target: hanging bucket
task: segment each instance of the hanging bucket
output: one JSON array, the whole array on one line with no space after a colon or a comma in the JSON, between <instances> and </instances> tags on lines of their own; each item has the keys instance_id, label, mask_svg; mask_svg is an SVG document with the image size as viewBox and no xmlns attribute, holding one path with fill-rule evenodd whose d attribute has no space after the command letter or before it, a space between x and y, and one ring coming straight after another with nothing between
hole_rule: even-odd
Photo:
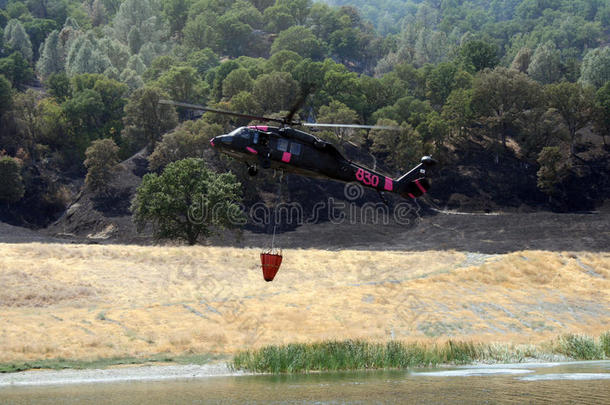
<instances>
[{"instance_id":1,"label":"hanging bucket","mask_svg":"<svg viewBox=\"0 0 610 405\"><path fill-rule=\"evenodd\" d=\"M260 253L263 275L265 281L269 282L273 280L278 271L282 261L282 257L281 250L279 254L272 251Z\"/></svg>"}]
</instances>

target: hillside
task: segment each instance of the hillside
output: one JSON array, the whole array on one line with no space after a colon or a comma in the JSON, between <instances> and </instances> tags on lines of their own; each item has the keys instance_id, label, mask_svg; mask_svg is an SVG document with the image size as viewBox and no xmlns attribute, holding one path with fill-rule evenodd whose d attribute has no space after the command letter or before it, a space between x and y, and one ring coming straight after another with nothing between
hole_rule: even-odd
<instances>
[{"instance_id":1,"label":"hillside","mask_svg":"<svg viewBox=\"0 0 610 405\"><path fill-rule=\"evenodd\" d=\"M580 211L596 209L608 196L610 87L608 83L610 7L603 2L457 1L381 0L370 2L336 0L321 2L196 0L178 6L168 1L132 0L110 3L49 0L48 7L38 7L35 2L10 1L0 11L0 180L5 186L0 194L0 221L39 230L53 224L51 232L81 236L115 234L108 217L119 223L126 240L138 240L124 219L137 182L124 162L145 148L157 161L147 163L141 154L135 176L141 177L149 163L159 172L172 161L201 156L217 171L233 170L245 185L244 167L209 158L206 148L210 138L249 122L212 114L198 115L157 102L163 98L262 116L283 117L294 108L296 119L328 123L380 124L400 127L400 131L321 131L316 134L338 145L356 145L362 154L393 175L405 172L427 153L442 161L433 202L440 208L472 212L528 210ZM310 206L318 194L341 195L341 189L328 183L295 181L307 192L293 189L283 199ZM274 185L268 176L246 191L245 206L261 200L268 202ZM109 199L100 197L108 186L120 190ZM122 168L119 180L107 174L117 167Z\"/></svg>"},{"instance_id":2,"label":"hillside","mask_svg":"<svg viewBox=\"0 0 610 405\"><path fill-rule=\"evenodd\" d=\"M259 250L203 247L154 247L33 244L0 245L0 280L5 287L0 293L0 305L3 315L0 321L0 363L49 358L89 359L119 356L146 356L159 353L228 353L269 344L352 338L386 341L390 339L419 340L462 338L490 342L533 343L567 332L597 334L610 328L610 270L608 253L524 251L494 255L454 251L378 252L367 250L333 252L310 249L285 250L282 268L272 283L264 283L258 262Z\"/></svg>"}]
</instances>

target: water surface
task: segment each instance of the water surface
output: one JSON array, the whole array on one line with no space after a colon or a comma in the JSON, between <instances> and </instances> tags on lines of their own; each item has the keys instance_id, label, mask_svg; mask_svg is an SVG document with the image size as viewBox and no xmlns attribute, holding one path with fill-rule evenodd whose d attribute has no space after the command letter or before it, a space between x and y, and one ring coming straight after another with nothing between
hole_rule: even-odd
<instances>
[{"instance_id":1,"label":"water surface","mask_svg":"<svg viewBox=\"0 0 610 405\"><path fill-rule=\"evenodd\" d=\"M252 404L401 404L406 403L437 404L454 403L477 404L571 403L588 404L610 404L610 361L595 362L499 365L490 366L359 372L324 373L303 375L268 375L200 378L158 381L38 386L8 387L0 388L0 404L101 404Z\"/></svg>"}]
</instances>

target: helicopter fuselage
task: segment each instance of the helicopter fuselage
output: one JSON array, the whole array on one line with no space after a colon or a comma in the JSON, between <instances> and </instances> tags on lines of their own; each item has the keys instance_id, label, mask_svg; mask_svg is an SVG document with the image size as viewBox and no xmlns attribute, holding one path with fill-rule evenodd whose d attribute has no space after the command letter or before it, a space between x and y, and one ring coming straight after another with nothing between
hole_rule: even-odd
<instances>
[{"instance_id":1,"label":"helicopter fuselage","mask_svg":"<svg viewBox=\"0 0 610 405\"><path fill-rule=\"evenodd\" d=\"M393 192L405 197L415 198L425 193L430 186L425 176L427 167L433 165L434 161L429 157L424 157L419 165L403 176L396 180L346 159L334 145L305 132L288 127L275 127L259 125L238 128L228 134L215 137L210 142L213 147L221 152L246 163L251 168L255 168L250 172L256 174L256 167L269 168L310 177L331 179L346 182L356 182L378 191Z\"/></svg>"}]
</instances>

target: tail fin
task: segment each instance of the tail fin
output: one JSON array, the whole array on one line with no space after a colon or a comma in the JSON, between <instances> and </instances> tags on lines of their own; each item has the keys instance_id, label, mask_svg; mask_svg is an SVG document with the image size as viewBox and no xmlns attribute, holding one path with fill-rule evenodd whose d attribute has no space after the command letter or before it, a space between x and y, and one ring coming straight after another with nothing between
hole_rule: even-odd
<instances>
[{"instance_id":1,"label":"tail fin","mask_svg":"<svg viewBox=\"0 0 610 405\"><path fill-rule=\"evenodd\" d=\"M436 161L429 156L425 156L421 159L421 163L407 173L396 180L398 193L404 198L415 198L419 197L428 191L430 187L430 181L425 177L427 173L427 169L435 165Z\"/></svg>"}]
</instances>

